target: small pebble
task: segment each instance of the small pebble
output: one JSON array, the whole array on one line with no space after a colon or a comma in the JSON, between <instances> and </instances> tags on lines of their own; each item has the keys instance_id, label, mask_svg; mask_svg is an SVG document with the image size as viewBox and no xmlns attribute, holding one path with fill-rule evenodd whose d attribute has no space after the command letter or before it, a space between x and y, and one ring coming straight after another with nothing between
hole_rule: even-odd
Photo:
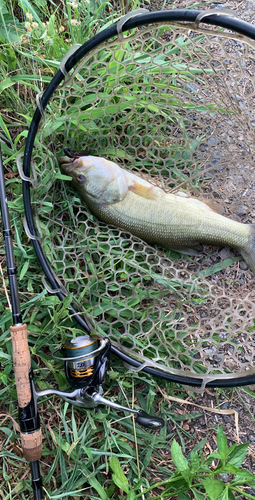
<instances>
[{"instance_id":1,"label":"small pebble","mask_svg":"<svg viewBox=\"0 0 255 500\"><path fill-rule=\"evenodd\" d=\"M194 83L190 83L189 86L191 88L196 91L199 91L199 86Z\"/></svg>"},{"instance_id":2,"label":"small pebble","mask_svg":"<svg viewBox=\"0 0 255 500\"><path fill-rule=\"evenodd\" d=\"M210 137L207 142L208 142L209 145L215 145L216 143L216 138L214 137Z\"/></svg>"},{"instance_id":3,"label":"small pebble","mask_svg":"<svg viewBox=\"0 0 255 500\"><path fill-rule=\"evenodd\" d=\"M247 264L245 263L247 262L241 261L239 263L240 269L245 270L249 269L248 268Z\"/></svg>"},{"instance_id":4,"label":"small pebble","mask_svg":"<svg viewBox=\"0 0 255 500\"><path fill-rule=\"evenodd\" d=\"M223 419L226 423L230 423L231 422L231 418L227 415L223 415Z\"/></svg>"},{"instance_id":5,"label":"small pebble","mask_svg":"<svg viewBox=\"0 0 255 500\"><path fill-rule=\"evenodd\" d=\"M243 216L246 215L247 211L246 213L246 210L242 209L239 209L234 212L234 213L239 216Z\"/></svg>"},{"instance_id":6,"label":"small pebble","mask_svg":"<svg viewBox=\"0 0 255 500\"><path fill-rule=\"evenodd\" d=\"M224 403L221 407L221 409L228 409L228 403Z\"/></svg>"},{"instance_id":7,"label":"small pebble","mask_svg":"<svg viewBox=\"0 0 255 500\"><path fill-rule=\"evenodd\" d=\"M220 159L219 157L214 157L212 161L212 164L218 164Z\"/></svg>"},{"instance_id":8,"label":"small pebble","mask_svg":"<svg viewBox=\"0 0 255 500\"><path fill-rule=\"evenodd\" d=\"M221 356L215 355L213 357L214 362L218 364L222 361L222 360Z\"/></svg>"},{"instance_id":9,"label":"small pebble","mask_svg":"<svg viewBox=\"0 0 255 500\"><path fill-rule=\"evenodd\" d=\"M220 473L222 474L219 474L220 479L225 483L227 483L229 478L229 474L225 473Z\"/></svg>"},{"instance_id":10,"label":"small pebble","mask_svg":"<svg viewBox=\"0 0 255 500\"><path fill-rule=\"evenodd\" d=\"M229 258L229 257L233 257L233 254L229 248L224 247L223 249L219 251L219 256L220 254L221 259L224 259L222 260Z\"/></svg>"}]
</instances>

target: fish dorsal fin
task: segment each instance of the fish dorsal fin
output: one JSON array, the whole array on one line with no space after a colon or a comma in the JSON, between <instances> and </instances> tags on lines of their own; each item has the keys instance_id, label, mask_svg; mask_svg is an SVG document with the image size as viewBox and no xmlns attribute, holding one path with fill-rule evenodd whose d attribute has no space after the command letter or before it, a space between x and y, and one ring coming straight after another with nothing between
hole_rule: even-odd
<instances>
[{"instance_id":1,"label":"fish dorsal fin","mask_svg":"<svg viewBox=\"0 0 255 500\"><path fill-rule=\"evenodd\" d=\"M130 172L126 172L126 176L128 183L128 190L131 191L138 196L150 200L154 200L158 199L159 196L164 196L164 194L163 190L155 186L149 182Z\"/></svg>"},{"instance_id":2,"label":"fish dorsal fin","mask_svg":"<svg viewBox=\"0 0 255 500\"><path fill-rule=\"evenodd\" d=\"M179 191L174 193L177 197L178 196L188 199L192 198L192 200L197 200L202 203L210 210L221 215L225 214L224 213L224 209L222 205L217 201L215 200L209 199L203 196L199 196L196 198L193 197L187 193L183 191Z\"/></svg>"},{"instance_id":3,"label":"fish dorsal fin","mask_svg":"<svg viewBox=\"0 0 255 500\"><path fill-rule=\"evenodd\" d=\"M148 186L141 184L137 182L134 182L128 189L134 193L135 194L143 198L154 200L158 198L158 196L155 192L154 186L152 185Z\"/></svg>"},{"instance_id":4,"label":"fish dorsal fin","mask_svg":"<svg viewBox=\"0 0 255 500\"><path fill-rule=\"evenodd\" d=\"M210 210L221 215L225 214L224 213L224 209L223 207L218 201L209 199L202 197L197 198L204 203Z\"/></svg>"}]
</instances>

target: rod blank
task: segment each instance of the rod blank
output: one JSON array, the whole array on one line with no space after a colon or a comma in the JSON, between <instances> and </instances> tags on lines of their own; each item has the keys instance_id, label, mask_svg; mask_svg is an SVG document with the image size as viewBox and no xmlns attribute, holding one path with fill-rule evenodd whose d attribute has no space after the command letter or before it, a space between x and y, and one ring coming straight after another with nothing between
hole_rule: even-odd
<instances>
[{"instance_id":1,"label":"rod blank","mask_svg":"<svg viewBox=\"0 0 255 500\"><path fill-rule=\"evenodd\" d=\"M42 485L39 465L39 461L42 451L42 439L39 418L37 412L37 407L33 397L31 382L32 378L31 361L27 337L27 325L23 323L20 308L17 279L17 270L15 265L12 240L12 235L5 186L3 165L0 144L0 202L3 226L3 232L5 244L7 267L11 297L13 321L13 325L10 329L11 333L13 353L13 361L19 408L19 414L20 432L24 457L27 461L31 462L32 482L35 500L43 500Z\"/></svg>"}]
</instances>

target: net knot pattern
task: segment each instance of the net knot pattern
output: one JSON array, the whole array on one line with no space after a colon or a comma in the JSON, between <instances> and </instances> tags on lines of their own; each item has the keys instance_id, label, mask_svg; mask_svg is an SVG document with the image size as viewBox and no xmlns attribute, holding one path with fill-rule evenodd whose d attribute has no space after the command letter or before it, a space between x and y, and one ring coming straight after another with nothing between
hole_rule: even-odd
<instances>
[{"instance_id":1,"label":"net knot pattern","mask_svg":"<svg viewBox=\"0 0 255 500\"><path fill-rule=\"evenodd\" d=\"M33 193L33 205L42 238L42 248L60 281L86 313L97 332L108 337L121 350L141 361L172 373L194 374L198 377L251 373L254 362L254 275L235 250L205 246L197 256L187 256L143 241L127 232L99 221L89 210L59 171L57 159L66 147L74 151L88 149L91 155L105 157L169 192L196 197L217 205L225 216L246 223L253 223L255 219L254 144L255 111L254 100L255 49L243 38L218 28L208 29L166 24L153 25L128 32L121 40L114 38L92 50L77 66L67 83L58 87L45 110L45 118L37 135L33 156L38 181Z\"/></svg>"}]
</instances>

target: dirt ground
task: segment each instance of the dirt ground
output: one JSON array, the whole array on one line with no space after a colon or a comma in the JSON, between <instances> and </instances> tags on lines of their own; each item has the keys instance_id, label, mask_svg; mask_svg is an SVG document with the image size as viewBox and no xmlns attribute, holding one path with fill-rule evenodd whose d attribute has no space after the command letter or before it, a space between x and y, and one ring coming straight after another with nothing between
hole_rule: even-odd
<instances>
[{"instance_id":1,"label":"dirt ground","mask_svg":"<svg viewBox=\"0 0 255 500\"><path fill-rule=\"evenodd\" d=\"M201 411L203 417L183 423L184 429L196 436L195 443L208 436L206 447L209 453L213 452L217 448L216 441L216 429L218 425L222 426L227 437L229 446L235 442L243 443L250 442L247 457L243 466L255 475L255 421L254 417L255 409L255 392L249 394L240 388L232 391L225 390L218 392L218 399L220 410L227 410L231 409L236 411L238 415L238 424L236 425L234 414L228 414L222 415L195 407L183 405L180 411L184 414ZM193 0L167 0L164 7L166 9L193 7L202 10L219 8L230 9L236 12L241 19L250 23L255 24L255 2L247 0L239 1L227 1L205 2L201 5L197 6L197 2ZM206 389L203 395L189 393L187 400L202 406L212 408L217 408L216 390L212 389ZM239 210L238 216L241 216L242 222L246 222L255 223L253 211L255 207L255 200L252 192L249 200L249 211L244 203L245 208ZM237 275L239 280L244 280L250 291L254 288L255 281L251 274L248 276L245 273ZM253 184L253 171L246 172L246 187L249 189ZM157 0L152 2L150 6L151 10L158 10L162 9L163 2ZM229 187L221 178L221 188L229 193ZM253 495L255 494L255 489L247 487L246 492ZM187 440L187 451L195 445ZM225 474L222 480L227 482L230 479Z\"/></svg>"}]
</instances>

